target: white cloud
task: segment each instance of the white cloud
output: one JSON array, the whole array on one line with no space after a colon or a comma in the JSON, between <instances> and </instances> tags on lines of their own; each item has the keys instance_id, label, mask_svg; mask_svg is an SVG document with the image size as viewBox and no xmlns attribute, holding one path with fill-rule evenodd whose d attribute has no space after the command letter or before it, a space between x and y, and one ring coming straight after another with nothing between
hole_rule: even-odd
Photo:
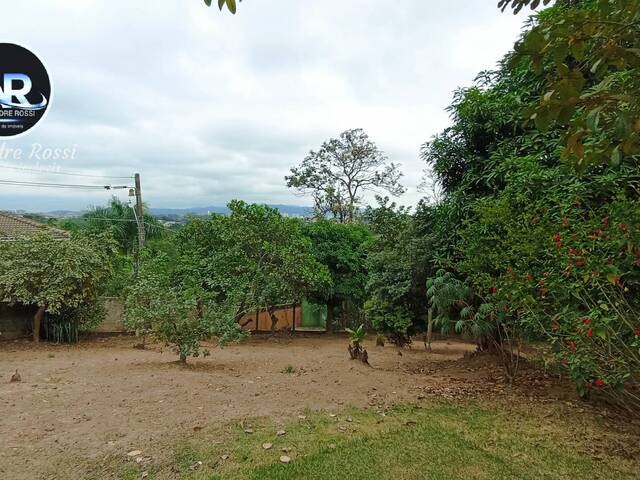
<instances>
[{"instance_id":1,"label":"white cloud","mask_svg":"<svg viewBox=\"0 0 640 480\"><path fill-rule=\"evenodd\" d=\"M469 84L479 70L490 68L511 48L524 18L500 13L493 2L482 0L455 0L448 2L366 0L244 1L235 16L205 7L201 0L78 1L38 0L3 6L6 18L28 18L28 22L4 22L3 39L31 47L47 64L56 89L48 117L29 134L6 144L27 149L33 141L53 146L79 146L77 159L59 163L60 169L90 171L118 175L141 171L145 199L154 206L173 207L219 205L233 198L274 203L306 203L286 188L283 176L312 149L348 128L363 127L392 160L402 164L409 193L400 201L411 205L421 197L416 191L423 166L418 157L419 146L449 124L444 111L455 88ZM0 207L33 209L82 208L88 204L104 202L108 194L2 188ZM28 178L23 174L0 169L0 178ZM40 176L28 180L60 180L55 176Z\"/></svg>"}]
</instances>

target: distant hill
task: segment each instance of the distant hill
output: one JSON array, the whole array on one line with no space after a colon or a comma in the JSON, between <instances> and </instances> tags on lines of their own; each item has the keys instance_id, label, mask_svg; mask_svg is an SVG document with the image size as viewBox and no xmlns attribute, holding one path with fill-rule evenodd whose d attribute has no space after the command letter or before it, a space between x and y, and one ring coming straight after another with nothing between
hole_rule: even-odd
<instances>
[{"instance_id":1,"label":"distant hill","mask_svg":"<svg viewBox=\"0 0 640 480\"><path fill-rule=\"evenodd\" d=\"M196 207L180 209L168 208L151 208L150 211L153 215L160 216L173 216L196 215L205 215L213 213L228 214L230 210L225 206L208 206L206 207ZM269 206L278 210L282 215L296 217L307 217L313 214L313 207L294 206L290 205L273 204Z\"/></svg>"},{"instance_id":2,"label":"distant hill","mask_svg":"<svg viewBox=\"0 0 640 480\"><path fill-rule=\"evenodd\" d=\"M212 213L229 214L229 209L225 206L208 206L204 207L195 207L178 209L176 208L150 208L150 212L156 216L179 218L188 215L207 215ZM309 207L290 205L274 204L269 206L276 209L284 216L299 217L310 217L313 213L313 208ZM39 213L53 217L60 218L66 218L80 216L83 212L79 211L63 210L55 210L57 211L39 212Z\"/></svg>"}]
</instances>

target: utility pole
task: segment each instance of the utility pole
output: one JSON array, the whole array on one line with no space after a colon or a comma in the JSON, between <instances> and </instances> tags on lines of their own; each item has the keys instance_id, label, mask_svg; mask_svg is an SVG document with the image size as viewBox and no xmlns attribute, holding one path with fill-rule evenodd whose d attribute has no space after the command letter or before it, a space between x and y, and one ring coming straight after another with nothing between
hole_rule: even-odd
<instances>
[{"instance_id":1,"label":"utility pole","mask_svg":"<svg viewBox=\"0 0 640 480\"><path fill-rule=\"evenodd\" d=\"M140 174L136 172L135 177L135 194L136 200L135 211L138 233L138 248L136 254L136 275L139 268L139 256L142 249L144 245L145 239L145 232L142 200L141 187Z\"/></svg>"}]
</instances>

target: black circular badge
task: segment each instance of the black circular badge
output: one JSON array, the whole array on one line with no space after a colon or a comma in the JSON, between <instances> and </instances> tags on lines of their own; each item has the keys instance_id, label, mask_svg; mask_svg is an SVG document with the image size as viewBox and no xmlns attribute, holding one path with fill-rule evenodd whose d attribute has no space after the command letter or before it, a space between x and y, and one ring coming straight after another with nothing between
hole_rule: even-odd
<instances>
[{"instance_id":1,"label":"black circular badge","mask_svg":"<svg viewBox=\"0 0 640 480\"><path fill-rule=\"evenodd\" d=\"M51 98L51 86L49 76L42 62L29 50L21 46L8 43L0 43L0 137L7 137L19 135L27 131L40 121L46 113Z\"/></svg>"}]
</instances>

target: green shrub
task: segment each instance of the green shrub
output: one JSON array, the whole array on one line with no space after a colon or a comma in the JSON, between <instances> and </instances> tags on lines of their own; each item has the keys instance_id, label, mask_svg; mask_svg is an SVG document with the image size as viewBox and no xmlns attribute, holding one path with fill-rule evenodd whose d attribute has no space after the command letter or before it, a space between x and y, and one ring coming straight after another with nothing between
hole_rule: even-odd
<instances>
[{"instance_id":1,"label":"green shrub","mask_svg":"<svg viewBox=\"0 0 640 480\"><path fill-rule=\"evenodd\" d=\"M365 314L367 319L376 330L384 333L389 340L397 345L402 345L408 342L408 330L412 324L412 317L409 311L403 305L394 306L379 297L374 296L365 302Z\"/></svg>"}]
</instances>

